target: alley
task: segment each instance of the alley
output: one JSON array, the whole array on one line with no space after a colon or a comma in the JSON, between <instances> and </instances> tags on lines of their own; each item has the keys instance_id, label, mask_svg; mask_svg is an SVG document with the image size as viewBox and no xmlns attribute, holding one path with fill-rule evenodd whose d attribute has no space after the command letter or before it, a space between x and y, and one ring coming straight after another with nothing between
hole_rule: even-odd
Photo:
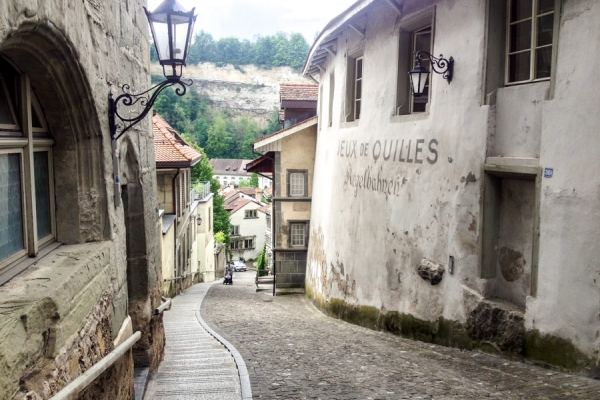
<instances>
[{"instance_id":1,"label":"alley","mask_svg":"<svg viewBox=\"0 0 600 400\"><path fill-rule=\"evenodd\" d=\"M219 335L202 326L202 320L197 313L197 309L211 284L199 284L192 287L173 299L172 308L165 313L164 319L166 339L165 356L160 365L158 370L149 380L144 399L149 400L159 400L163 399L176 400L242 400L242 394L240 378L234 357L219 340L214 337Z\"/></svg>"},{"instance_id":2,"label":"alley","mask_svg":"<svg viewBox=\"0 0 600 400\"><path fill-rule=\"evenodd\" d=\"M254 399L445 399L449 398L478 399L487 397L511 399L600 399L600 382L501 358L478 352L471 352L413 341L356 326L325 316L301 295L278 296L274 299L268 295L269 291L255 292L253 271L236 273L233 286L213 285L203 301L200 312L204 321L234 346L244 359L250 379Z\"/></svg>"}]
</instances>

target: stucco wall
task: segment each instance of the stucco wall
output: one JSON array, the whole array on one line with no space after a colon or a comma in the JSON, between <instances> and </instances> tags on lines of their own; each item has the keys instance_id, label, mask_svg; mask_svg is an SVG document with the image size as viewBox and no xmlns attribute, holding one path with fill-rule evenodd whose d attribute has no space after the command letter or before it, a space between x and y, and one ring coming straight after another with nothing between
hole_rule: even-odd
<instances>
[{"instance_id":1,"label":"stucco wall","mask_svg":"<svg viewBox=\"0 0 600 400\"><path fill-rule=\"evenodd\" d=\"M598 37L600 6L593 1L563 2L557 49L558 58L554 81L500 89L492 103L483 91L486 66L486 0L406 2L401 18L386 2L375 3L359 21L365 29L364 39L348 26L337 40L336 57L330 56L320 77L323 118L327 121L330 74L335 73L332 127L321 124L316 153L307 280L310 295L329 307L339 300L349 307L370 307L383 315L392 312L431 322L442 318L469 326L480 302L504 291L496 276L481 279L481 249L482 211L485 156L504 156L499 161L511 164L507 157L518 157L516 164L535 175L516 175L534 181L530 187L515 187L517 195L534 198L525 220L531 233L521 232L532 256L523 260L537 270L518 292L523 300L504 309L524 313L526 330L567 340L588 357L595 358L598 347L598 305L600 298L595 264L599 203L597 195L599 180L594 172L599 161L589 149L597 149L597 112L598 93L589 82L589 65L598 65L598 47L584 38ZM428 4L435 4L435 36L433 53L455 58L454 79L450 85L438 75L432 73L430 107L427 113L395 116L399 31L404 19L410 19ZM360 121L343 122L346 97L346 56L362 50L364 55L363 106ZM424 258L446 269L442 281L435 286L420 277L417 268ZM542 167L554 168L553 178L541 178ZM536 251L537 217L539 221L539 258ZM450 255L454 260L453 275L449 271ZM503 225L502 230L509 236L511 225Z\"/></svg>"}]
</instances>

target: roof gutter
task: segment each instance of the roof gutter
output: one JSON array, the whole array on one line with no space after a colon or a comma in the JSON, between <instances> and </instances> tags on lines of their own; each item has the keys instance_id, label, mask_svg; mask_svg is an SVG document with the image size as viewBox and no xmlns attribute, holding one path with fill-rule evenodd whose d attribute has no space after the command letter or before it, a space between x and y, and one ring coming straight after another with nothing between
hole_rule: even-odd
<instances>
[{"instance_id":1,"label":"roof gutter","mask_svg":"<svg viewBox=\"0 0 600 400\"><path fill-rule=\"evenodd\" d=\"M373 3L380 0L358 0L345 11L330 21L316 39L311 48L303 68L303 75L309 75L311 70L314 70L313 60L318 51L323 50L328 47L326 45L339 35L341 29L352 19Z\"/></svg>"}]
</instances>

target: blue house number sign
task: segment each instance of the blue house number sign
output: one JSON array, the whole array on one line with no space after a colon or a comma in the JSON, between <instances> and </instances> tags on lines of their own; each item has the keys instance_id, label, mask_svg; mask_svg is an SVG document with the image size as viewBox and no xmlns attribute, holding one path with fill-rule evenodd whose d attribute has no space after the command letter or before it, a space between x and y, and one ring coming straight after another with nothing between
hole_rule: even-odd
<instances>
[{"instance_id":1,"label":"blue house number sign","mask_svg":"<svg viewBox=\"0 0 600 400\"><path fill-rule=\"evenodd\" d=\"M553 176L553 168L544 168L544 178L552 178Z\"/></svg>"}]
</instances>

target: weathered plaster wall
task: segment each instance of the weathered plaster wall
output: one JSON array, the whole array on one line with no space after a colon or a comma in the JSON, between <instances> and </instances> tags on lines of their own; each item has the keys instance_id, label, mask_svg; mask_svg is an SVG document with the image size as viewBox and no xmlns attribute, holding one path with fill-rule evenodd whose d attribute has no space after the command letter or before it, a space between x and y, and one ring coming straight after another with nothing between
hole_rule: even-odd
<instances>
[{"instance_id":1,"label":"weathered plaster wall","mask_svg":"<svg viewBox=\"0 0 600 400\"><path fill-rule=\"evenodd\" d=\"M391 117L395 109L395 86L397 68L398 40L397 15L385 4L373 7L373 11L367 14L365 46L357 34L348 28L338 40L337 57L330 59L327 69L336 71L336 81L346 82L345 53L364 47L364 107L360 122L340 123L340 118L333 118L333 128L323 126L318 138L314 183L308 280L328 298L340 298L350 303L409 313L425 320L433 320L440 316L464 321L463 287L477 287L477 219L479 204L479 171L485 155L485 131L487 112L472 94L480 91L474 77L481 76L482 55L483 3L472 1L469 5L457 4L451 9L446 5L437 7L437 32L434 52L452 55L457 59L455 78L451 85L434 76L431 110L428 114ZM432 286L417 275L416 268L423 257L446 266L449 255L455 255L456 267L455 275L449 275L437 286ZM345 85L336 85L333 109L337 116L343 107ZM474 21L459 31L451 29L452 21L457 19ZM463 35L474 42L465 47ZM324 79L326 94L329 79Z\"/></svg>"},{"instance_id":2,"label":"weathered plaster wall","mask_svg":"<svg viewBox=\"0 0 600 400\"><path fill-rule=\"evenodd\" d=\"M599 37L600 6L592 1L564 1L560 20L555 81L500 89L492 102L484 103L483 85L486 57L486 0L457 1L436 2L434 53L455 57L454 79L450 85L433 73L429 113L394 117L395 108L399 27L409 11L400 18L384 1L370 8L363 18L365 38L346 28L337 41L337 57L329 57L320 77L322 100L328 102L331 71L335 74L332 127L321 124L316 154L307 278L308 294L331 313L370 326L404 333L429 331L430 335L413 336L436 342L469 347L480 341L494 341L495 347L572 368L586 366L600 351L598 312L600 299L596 250L599 202L597 169L598 159L592 150L598 147L596 131L598 92L589 82L589 66L599 65L597 43L584 38ZM518 177L518 182L505 181L503 213L523 214L523 228L510 239L523 238L527 255L514 260L528 265L503 272L518 272L522 282L509 287L495 279L481 279L481 247L483 172L486 156L517 157L521 168L554 168L553 178ZM344 122L346 69L347 56L362 51L364 56L363 105L360 121ZM440 284L434 286L419 277L416 269L424 258L446 269ZM506 248L517 245L508 241L515 226L505 224L500 227ZM539 211L539 260L535 255L536 218ZM503 327L496 325L488 317L502 314ZM491 301L497 296L508 298L513 304ZM408 2L413 11L423 7L421 2ZM449 273L449 256L454 258L454 274ZM508 198L512 195L528 199L528 204ZM528 269L532 264L539 265L535 275ZM328 120L327 103L320 106ZM541 198L536 190L541 181Z\"/></svg>"},{"instance_id":3,"label":"weathered plaster wall","mask_svg":"<svg viewBox=\"0 0 600 400\"><path fill-rule=\"evenodd\" d=\"M600 139L597 133L600 122L598 111L599 94L596 85L590 82L590 72L600 66L598 39L600 35L600 3L589 1L564 1L560 25L554 96L543 103L540 166L554 169L553 177L542 180L540 218L540 245L538 295L527 300L526 324L528 328L570 340L581 350L597 359L600 348L600 322L598 318L600 307L600 272L597 261L600 257L600 250L597 245L600 220L600 177L595 172L600 166L600 159L597 155ZM572 57L580 57L575 65Z\"/></svg>"}]
</instances>

